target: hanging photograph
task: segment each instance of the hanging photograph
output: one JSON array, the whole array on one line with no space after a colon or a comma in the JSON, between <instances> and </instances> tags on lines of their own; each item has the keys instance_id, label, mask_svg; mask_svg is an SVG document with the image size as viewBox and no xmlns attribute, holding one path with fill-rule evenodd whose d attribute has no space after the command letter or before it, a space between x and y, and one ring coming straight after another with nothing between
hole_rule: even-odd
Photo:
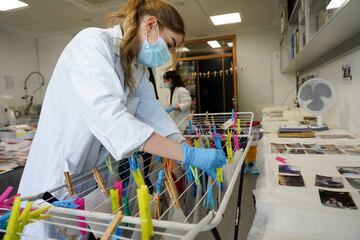
<instances>
[{"instance_id":1,"label":"hanging photograph","mask_svg":"<svg viewBox=\"0 0 360 240\"><path fill-rule=\"evenodd\" d=\"M343 209L349 209L356 210L357 208L349 192L341 192L329 191L321 189L319 189L319 193L321 202L324 206L329 207Z\"/></svg>"}]
</instances>

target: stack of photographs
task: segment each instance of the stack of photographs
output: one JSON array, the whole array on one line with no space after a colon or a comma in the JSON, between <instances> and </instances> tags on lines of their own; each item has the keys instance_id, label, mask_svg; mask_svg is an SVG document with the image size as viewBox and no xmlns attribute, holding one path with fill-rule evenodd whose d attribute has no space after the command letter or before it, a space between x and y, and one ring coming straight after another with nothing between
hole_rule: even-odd
<instances>
[{"instance_id":1,"label":"stack of photographs","mask_svg":"<svg viewBox=\"0 0 360 240\"><path fill-rule=\"evenodd\" d=\"M351 193L347 192L343 192L329 191L323 189L319 189L319 193L321 202L324 206L329 207L343 209L350 209L355 210L358 208L357 207L353 200L351 196Z\"/></svg>"},{"instance_id":2,"label":"stack of photographs","mask_svg":"<svg viewBox=\"0 0 360 240\"><path fill-rule=\"evenodd\" d=\"M342 176L344 176L351 186L355 189L360 190L360 167L352 167L342 166L338 166L337 169Z\"/></svg>"},{"instance_id":3,"label":"stack of photographs","mask_svg":"<svg viewBox=\"0 0 360 240\"><path fill-rule=\"evenodd\" d=\"M289 186L300 187L304 187L305 185L302 175L301 176L300 170L297 166L285 165L279 165L278 184L282 186Z\"/></svg>"},{"instance_id":4,"label":"stack of photographs","mask_svg":"<svg viewBox=\"0 0 360 240\"><path fill-rule=\"evenodd\" d=\"M360 145L346 145L324 144L311 144L291 143L271 143L271 153L276 154L307 154L314 155L327 154L331 155L334 154L341 155L345 154L357 156L360 156Z\"/></svg>"}]
</instances>

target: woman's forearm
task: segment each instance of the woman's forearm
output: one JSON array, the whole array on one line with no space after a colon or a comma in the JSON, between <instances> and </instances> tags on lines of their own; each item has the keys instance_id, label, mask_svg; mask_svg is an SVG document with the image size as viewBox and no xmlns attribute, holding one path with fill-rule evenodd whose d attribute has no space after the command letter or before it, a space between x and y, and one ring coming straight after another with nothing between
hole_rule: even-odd
<instances>
[{"instance_id":1,"label":"woman's forearm","mask_svg":"<svg viewBox=\"0 0 360 240\"><path fill-rule=\"evenodd\" d=\"M153 133L148 139L145 143L144 146L143 151L151 154L163 157L174 160L183 160L184 158L183 153L181 149L181 145L175 141L169 139L161 136L155 133Z\"/></svg>"}]
</instances>

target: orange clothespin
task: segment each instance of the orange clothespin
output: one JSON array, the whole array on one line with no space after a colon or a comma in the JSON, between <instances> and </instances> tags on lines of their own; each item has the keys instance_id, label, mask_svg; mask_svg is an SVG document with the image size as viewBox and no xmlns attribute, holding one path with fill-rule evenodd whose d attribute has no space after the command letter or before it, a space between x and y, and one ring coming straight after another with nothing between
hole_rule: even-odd
<instances>
[{"instance_id":1,"label":"orange clothespin","mask_svg":"<svg viewBox=\"0 0 360 240\"><path fill-rule=\"evenodd\" d=\"M111 239L112 234L114 233L118 225L121 223L123 216L121 211L118 211L113 220L106 230L101 238L101 240L107 240Z\"/></svg>"},{"instance_id":2,"label":"orange clothespin","mask_svg":"<svg viewBox=\"0 0 360 240\"><path fill-rule=\"evenodd\" d=\"M93 175L98 186L103 194L107 197L109 196L109 194L106 188L102 177L99 171L95 166L93 169Z\"/></svg>"},{"instance_id":3,"label":"orange clothespin","mask_svg":"<svg viewBox=\"0 0 360 240\"><path fill-rule=\"evenodd\" d=\"M180 208L181 207L180 203L178 199L178 195L173 178L172 177L166 170L165 172L165 176L167 180L165 181L165 185L168 190L169 193L174 203L174 205L176 208Z\"/></svg>"},{"instance_id":4,"label":"orange clothespin","mask_svg":"<svg viewBox=\"0 0 360 240\"><path fill-rule=\"evenodd\" d=\"M65 178L69 193L71 194L69 195L73 195L74 193L73 187L69 172L68 171L64 172L64 174Z\"/></svg>"}]
</instances>

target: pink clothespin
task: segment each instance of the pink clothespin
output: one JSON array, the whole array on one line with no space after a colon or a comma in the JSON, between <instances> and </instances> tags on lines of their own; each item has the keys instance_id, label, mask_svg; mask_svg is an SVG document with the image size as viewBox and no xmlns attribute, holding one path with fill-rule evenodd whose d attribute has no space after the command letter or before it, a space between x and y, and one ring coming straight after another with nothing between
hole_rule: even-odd
<instances>
[{"instance_id":1,"label":"pink clothespin","mask_svg":"<svg viewBox=\"0 0 360 240\"><path fill-rule=\"evenodd\" d=\"M21 196L19 195L21 194L16 194L10 198L8 200L8 198L10 194L14 188L12 186L8 186L6 190L1 194L0 199L0 205L1 207L11 209L12 206L11 206L15 199L15 197Z\"/></svg>"},{"instance_id":2,"label":"pink clothespin","mask_svg":"<svg viewBox=\"0 0 360 240\"><path fill-rule=\"evenodd\" d=\"M286 159L282 157L278 156L275 158L275 160L280 162L284 164L286 164Z\"/></svg>"},{"instance_id":3,"label":"pink clothespin","mask_svg":"<svg viewBox=\"0 0 360 240\"><path fill-rule=\"evenodd\" d=\"M238 134L236 132L236 130L233 136L233 138L235 150L239 150L240 149L239 145Z\"/></svg>"},{"instance_id":4,"label":"pink clothespin","mask_svg":"<svg viewBox=\"0 0 360 240\"><path fill-rule=\"evenodd\" d=\"M78 209L81 210L85 210L85 202L84 198L78 198L73 202L78 205L79 205ZM86 228L85 217L83 216L79 216L78 219L80 220L79 225L80 228L84 228L84 229ZM86 234L86 231L84 230L80 230L80 234L83 236L87 235Z\"/></svg>"},{"instance_id":5,"label":"pink clothespin","mask_svg":"<svg viewBox=\"0 0 360 240\"><path fill-rule=\"evenodd\" d=\"M115 180L114 183L114 188L118 190L119 194L119 200L120 206L122 202L123 190L123 182L121 181Z\"/></svg>"}]
</instances>

